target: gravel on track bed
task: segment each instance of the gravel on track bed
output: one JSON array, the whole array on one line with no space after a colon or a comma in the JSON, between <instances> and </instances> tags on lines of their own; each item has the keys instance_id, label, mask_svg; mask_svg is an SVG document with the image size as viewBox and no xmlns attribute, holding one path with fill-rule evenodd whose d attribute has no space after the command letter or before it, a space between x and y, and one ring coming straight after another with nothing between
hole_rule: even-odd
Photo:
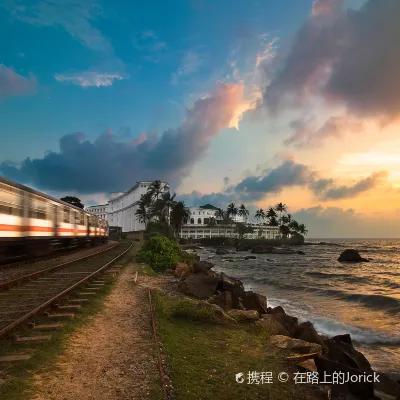
<instances>
[{"instance_id":1,"label":"gravel on track bed","mask_svg":"<svg viewBox=\"0 0 400 400\"><path fill-rule=\"evenodd\" d=\"M2 266L0 269L0 283L19 278L25 275L36 272L67 262L96 253L100 251L113 246L116 242L110 240L107 244L103 244L88 248L78 250L71 253L60 255L56 255L51 258L29 262L26 262L19 264L7 266Z\"/></svg>"}]
</instances>

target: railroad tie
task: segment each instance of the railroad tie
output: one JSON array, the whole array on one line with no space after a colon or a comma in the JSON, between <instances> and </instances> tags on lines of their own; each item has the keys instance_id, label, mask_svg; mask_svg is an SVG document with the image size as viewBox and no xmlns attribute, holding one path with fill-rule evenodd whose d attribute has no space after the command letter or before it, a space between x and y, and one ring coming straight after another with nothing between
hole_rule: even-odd
<instances>
[{"instance_id":1,"label":"railroad tie","mask_svg":"<svg viewBox=\"0 0 400 400\"><path fill-rule=\"evenodd\" d=\"M57 310L62 311L78 311L82 308L81 307L80 305L62 305L57 307Z\"/></svg>"},{"instance_id":2,"label":"railroad tie","mask_svg":"<svg viewBox=\"0 0 400 400\"><path fill-rule=\"evenodd\" d=\"M75 318L75 314L71 313L55 313L54 314L50 314L46 317L48 318L53 319L73 319Z\"/></svg>"},{"instance_id":3,"label":"railroad tie","mask_svg":"<svg viewBox=\"0 0 400 400\"><path fill-rule=\"evenodd\" d=\"M15 343L25 344L26 343L41 343L46 342L51 340L52 336L50 335L44 335L40 336L22 337L18 337L15 341Z\"/></svg>"},{"instance_id":4,"label":"railroad tie","mask_svg":"<svg viewBox=\"0 0 400 400\"><path fill-rule=\"evenodd\" d=\"M69 298L68 303L82 303L87 302L90 300L86 298L80 298L78 299L70 299Z\"/></svg>"},{"instance_id":5,"label":"railroad tie","mask_svg":"<svg viewBox=\"0 0 400 400\"><path fill-rule=\"evenodd\" d=\"M0 357L0 362L9 362L22 361L27 360L31 358L31 355L23 354L15 354L13 355Z\"/></svg>"},{"instance_id":6,"label":"railroad tie","mask_svg":"<svg viewBox=\"0 0 400 400\"><path fill-rule=\"evenodd\" d=\"M32 327L34 330L43 331L51 331L56 330L63 327L65 325L62 323L56 323L52 324L40 324L36 325L36 324Z\"/></svg>"},{"instance_id":7,"label":"railroad tie","mask_svg":"<svg viewBox=\"0 0 400 400\"><path fill-rule=\"evenodd\" d=\"M94 292L81 292L79 293L78 294L78 295L83 296L92 296L97 294Z\"/></svg>"}]
</instances>

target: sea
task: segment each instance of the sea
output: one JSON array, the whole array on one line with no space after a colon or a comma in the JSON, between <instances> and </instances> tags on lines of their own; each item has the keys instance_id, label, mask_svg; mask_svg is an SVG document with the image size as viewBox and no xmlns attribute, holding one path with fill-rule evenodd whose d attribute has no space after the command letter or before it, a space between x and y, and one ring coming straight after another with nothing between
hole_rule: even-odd
<instances>
[{"instance_id":1,"label":"sea","mask_svg":"<svg viewBox=\"0 0 400 400\"><path fill-rule=\"evenodd\" d=\"M227 255L215 255L215 249L203 248L197 252L203 260L208 260L214 264L214 270L242 280L246 288L267 296L269 307L282 306L288 314L298 317L300 322L311 321L318 332L328 337L348 333L352 336L354 346L366 356L374 369L383 372L400 379L400 240L380 239L315 239L306 241L309 245L296 247L296 250L302 250L306 255L263 254L252 260L242 260L251 253L243 252L233 252ZM337 260L342 251L350 248L358 250L363 257L371 260L364 263L341 263Z\"/></svg>"}]
</instances>

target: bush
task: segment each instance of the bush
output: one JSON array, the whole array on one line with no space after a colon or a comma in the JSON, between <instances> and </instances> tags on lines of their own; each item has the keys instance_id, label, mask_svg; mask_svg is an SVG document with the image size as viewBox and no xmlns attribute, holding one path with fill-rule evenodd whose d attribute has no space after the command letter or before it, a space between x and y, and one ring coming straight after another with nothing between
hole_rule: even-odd
<instances>
[{"instance_id":1,"label":"bush","mask_svg":"<svg viewBox=\"0 0 400 400\"><path fill-rule=\"evenodd\" d=\"M169 269L174 269L176 262L184 262L190 264L194 262L194 257L182 250L176 241L160 236L154 236L145 242L142 248L137 255L137 259L148 264L157 272L163 272Z\"/></svg>"}]
</instances>

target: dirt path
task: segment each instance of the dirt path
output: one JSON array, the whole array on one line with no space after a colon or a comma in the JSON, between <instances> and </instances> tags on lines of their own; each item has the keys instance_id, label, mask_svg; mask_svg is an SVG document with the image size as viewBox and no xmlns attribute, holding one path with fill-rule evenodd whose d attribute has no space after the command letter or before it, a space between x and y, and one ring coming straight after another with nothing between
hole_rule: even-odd
<instances>
[{"instance_id":1,"label":"dirt path","mask_svg":"<svg viewBox=\"0 0 400 400\"><path fill-rule=\"evenodd\" d=\"M106 298L102 311L94 317L93 323L84 327L71 336L70 344L65 354L58 359L59 372L38 377L39 392L37 399L44 400L144 400L153 398L152 391L159 380L157 365L157 354L155 350L151 329L150 312L147 288L143 284L135 285L133 281L136 269L135 264L129 264L119 276L116 284L110 295Z\"/></svg>"}]
</instances>

